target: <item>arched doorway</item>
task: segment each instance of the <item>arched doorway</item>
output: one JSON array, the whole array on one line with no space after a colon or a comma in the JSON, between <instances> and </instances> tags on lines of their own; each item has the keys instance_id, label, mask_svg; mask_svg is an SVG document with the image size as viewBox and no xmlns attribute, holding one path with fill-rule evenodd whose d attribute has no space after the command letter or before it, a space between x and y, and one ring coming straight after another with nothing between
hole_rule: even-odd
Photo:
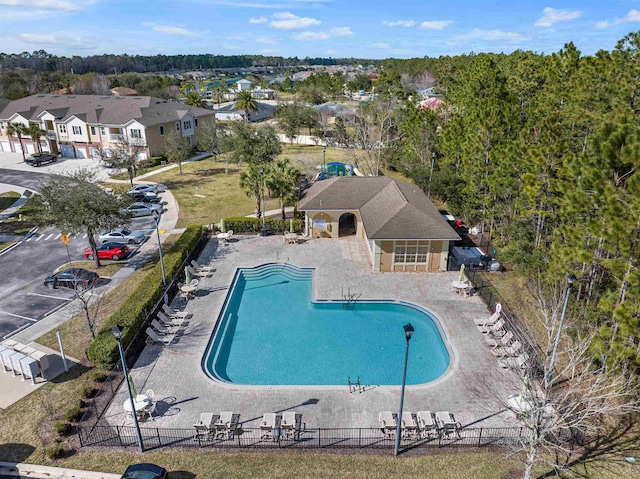
<instances>
[{"instance_id":1,"label":"arched doorway","mask_svg":"<svg viewBox=\"0 0 640 479\"><path fill-rule=\"evenodd\" d=\"M356 218L354 214L350 213L345 213L339 217L339 229L338 236L340 237L352 235L356 235Z\"/></svg>"}]
</instances>

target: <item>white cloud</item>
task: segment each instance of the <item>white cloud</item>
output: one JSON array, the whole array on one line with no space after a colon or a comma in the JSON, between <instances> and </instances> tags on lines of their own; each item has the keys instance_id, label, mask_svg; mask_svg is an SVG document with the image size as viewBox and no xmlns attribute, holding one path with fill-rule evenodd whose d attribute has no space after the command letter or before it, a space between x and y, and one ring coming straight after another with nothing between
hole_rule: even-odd
<instances>
[{"instance_id":1,"label":"white cloud","mask_svg":"<svg viewBox=\"0 0 640 479\"><path fill-rule=\"evenodd\" d=\"M260 49L260 53L268 55L279 53L280 50L276 49L270 49L266 48L264 49Z\"/></svg>"},{"instance_id":2,"label":"white cloud","mask_svg":"<svg viewBox=\"0 0 640 479\"><path fill-rule=\"evenodd\" d=\"M336 27L332 29L331 28L330 33L334 36L340 37L345 36L350 36L354 35L350 27Z\"/></svg>"},{"instance_id":3,"label":"white cloud","mask_svg":"<svg viewBox=\"0 0 640 479\"><path fill-rule=\"evenodd\" d=\"M514 42L518 42L528 39L523 35L516 32L497 30L489 30L475 29L468 33L460 36L457 39L466 40L478 40L491 41Z\"/></svg>"},{"instance_id":4,"label":"white cloud","mask_svg":"<svg viewBox=\"0 0 640 479\"><path fill-rule=\"evenodd\" d=\"M316 26L321 24L321 21L308 17L299 17L289 12L283 12L272 15L273 19L270 24L272 28L289 30L294 29L301 29L308 28L312 26Z\"/></svg>"},{"instance_id":5,"label":"white cloud","mask_svg":"<svg viewBox=\"0 0 640 479\"><path fill-rule=\"evenodd\" d=\"M19 7L33 9L40 9L62 11L78 11L82 9L80 5L71 1L65 0L30 0L28 3L23 0L0 0L0 6Z\"/></svg>"},{"instance_id":6,"label":"white cloud","mask_svg":"<svg viewBox=\"0 0 640 479\"><path fill-rule=\"evenodd\" d=\"M550 7L545 7L543 10L543 16L537 20L534 24L536 26L541 26L546 27L551 26L558 22L574 20L582 16L582 12L577 10L572 11L568 10L563 10L557 9Z\"/></svg>"},{"instance_id":7,"label":"white cloud","mask_svg":"<svg viewBox=\"0 0 640 479\"><path fill-rule=\"evenodd\" d=\"M143 22L142 25L147 27L151 27L153 31L170 35L189 36L197 36L196 33L190 31L184 28L166 25L158 25L151 22Z\"/></svg>"},{"instance_id":8,"label":"white cloud","mask_svg":"<svg viewBox=\"0 0 640 479\"><path fill-rule=\"evenodd\" d=\"M412 20L401 20L397 21L383 21L382 24L389 27L412 27L416 25L416 22Z\"/></svg>"},{"instance_id":9,"label":"white cloud","mask_svg":"<svg viewBox=\"0 0 640 479\"><path fill-rule=\"evenodd\" d=\"M79 35L71 34L55 34L23 33L18 35L20 39L29 44L55 46L65 48L69 48L85 50L94 48L95 45L92 44L90 40Z\"/></svg>"},{"instance_id":10,"label":"white cloud","mask_svg":"<svg viewBox=\"0 0 640 479\"><path fill-rule=\"evenodd\" d=\"M255 42L261 44L274 44L276 43L274 39L269 37L259 37L255 39Z\"/></svg>"},{"instance_id":11,"label":"white cloud","mask_svg":"<svg viewBox=\"0 0 640 479\"><path fill-rule=\"evenodd\" d=\"M232 35L226 37L226 40L235 41L245 41L246 39L247 38L240 35Z\"/></svg>"},{"instance_id":12,"label":"white cloud","mask_svg":"<svg viewBox=\"0 0 640 479\"><path fill-rule=\"evenodd\" d=\"M327 33L321 32L316 32L306 31L294 36L295 40L305 41L318 40L327 40L331 37Z\"/></svg>"},{"instance_id":13,"label":"white cloud","mask_svg":"<svg viewBox=\"0 0 640 479\"><path fill-rule=\"evenodd\" d=\"M278 2L274 2L273 0L267 0L250 2L233 0L208 0L206 3L215 5L236 7L239 8L275 9L279 9L298 8L303 6L306 4L312 4L312 6L317 6L332 1L330 0L282 0Z\"/></svg>"},{"instance_id":14,"label":"white cloud","mask_svg":"<svg viewBox=\"0 0 640 479\"><path fill-rule=\"evenodd\" d=\"M240 46L234 45L226 44L222 47L228 50L240 50L241 48Z\"/></svg>"},{"instance_id":15,"label":"white cloud","mask_svg":"<svg viewBox=\"0 0 640 479\"><path fill-rule=\"evenodd\" d=\"M326 51L326 54L331 55L337 55L340 53L331 49Z\"/></svg>"},{"instance_id":16,"label":"white cloud","mask_svg":"<svg viewBox=\"0 0 640 479\"><path fill-rule=\"evenodd\" d=\"M264 24L268 21L266 17L262 16L261 17L255 18L251 17L249 21L250 24Z\"/></svg>"},{"instance_id":17,"label":"white cloud","mask_svg":"<svg viewBox=\"0 0 640 479\"><path fill-rule=\"evenodd\" d=\"M369 45L369 48L380 49L386 50L387 49L391 48L390 45L389 45L385 43L374 43Z\"/></svg>"},{"instance_id":18,"label":"white cloud","mask_svg":"<svg viewBox=\"0 0 640 479\"><path fill-rule=\"evenodd\" d=\"M434 30L441 30L445 28L453 23L453 21L449 20L442 20L440 21L425 21L421 23L420 27L421 29Z\"/></svg>"},{"instance_id":19,"label":"white cloud","mask_svg":"<svg viewBox=\"0 0 640 479\"><path fill-rule=\"evenodd\" d=\"M640 22L640 11L631 9L628 13L624 18L620 19L616 19L616 24L627 23L633 23Z\"/></svg>"},{"instance_id":20,"label":"white cloud","mask_svg":"<svg viewBox=\"0 0 640 479\"><path fill-rule=\"evenodd\" d=\"M594 27L597 29L605 29L611 26L611 24L610 22L605 20L606 21L602 21L595 23Z\"/></svg>"}]
</instances>

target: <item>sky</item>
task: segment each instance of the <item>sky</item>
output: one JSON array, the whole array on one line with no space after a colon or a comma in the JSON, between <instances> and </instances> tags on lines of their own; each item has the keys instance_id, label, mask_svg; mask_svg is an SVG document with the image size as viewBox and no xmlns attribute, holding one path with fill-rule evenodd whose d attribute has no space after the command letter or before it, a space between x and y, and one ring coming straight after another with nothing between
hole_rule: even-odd
<instances>
[{"instance_id":1,"label":"sky","mask_svg":"<svg viewBox=\"0 0 640 479\"><path fill-rule=\"evenodd\" d=\"M146 55L167 54L258 54L291 57L351 57L371 59L423 57L488 52L511 52L519 49L548 54L558 51L571 40L584 55L591 55L601 49L612 50L617 41L629 33L640 30L640 0L591 0L542 3L534 1L414 0L110 0L0 0L0 52L7 53L42 50L55 55L134 54Z\"/></svg>"}]
</instances>

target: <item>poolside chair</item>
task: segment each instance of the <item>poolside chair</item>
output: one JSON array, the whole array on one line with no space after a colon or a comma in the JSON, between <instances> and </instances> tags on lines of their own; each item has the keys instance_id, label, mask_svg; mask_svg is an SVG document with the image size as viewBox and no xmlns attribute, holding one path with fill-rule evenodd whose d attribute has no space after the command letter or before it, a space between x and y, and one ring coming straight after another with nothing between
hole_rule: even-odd
<instances>
[{"instance_id":1,"label":"poolside chair","mask_svg":"<svg viewBox=\"0 0 640 479\"><path fill-rule=\"evenodd\" d=\"M418 437L418 426L415 415L411 412L407 411L403 411L402 415L401 424L402 437L406 439L414 439Z\"/></svg>"},{"instance_id":2,"label":"poolside chair","mask_svg":"<svg viewBox=\"0 0 640 479\"><path fill-rule=\"evenodd\" d=\"M193 276L196 277L205 278L211 273L208 271L201 271L203 270L196 271L192 266L188 265L187 264L186 268L189 273Z\"/></svg>"},{"instance_id":3,"label":"poolside chair","mask_svg":"<svg viewBox=\"0 0 640 479\"><path fill-rule=\"evenodd\" d=\"M502 308L501 303L497 303L496 306L495 312L489 317L480 318L474 319L475 324L480 326L485 325L492 325L496 323L500 317Z\"/></svg>"},{"instance_id":4,"label":"poolside chair","mask_svg":"<svg viewBox=\"0 0 640 479\"><path fill-rule=\"evenodd\" d=\"M197 271L201 271L209 273L213 272L214 267L210 266L204 266L197 263L195 259L191 261L191 266Z\"/></svg>"},{"instance_id":5,"label":"poolside chair","mask_svg":"<svg viewBox=\"0 0 640 479\"><path fill-rule=\"evenodd\" d=\"M239 421L239 414L235 414L229 411L222 411L214 423L214 425L216 432L216 438L225 438L230 439L234 436L237 425Z\"/></svg>"},{"instance_id":6,"label":"poolside chair","mask_svg":"<svg viewBox=\"0 0 640 479\"><path fill-rule=\"evenodd\" d=\"M178 330L178 328L176 327L167 327L162 325L158 320L154 318L151 322L150 324L151 326L158 334L163 335L175 334Z\"/></svg>"},{"instance_id":7,"label":"poolside chair","mask_svg":"<svg viewBox=\"0 0 640 479\"><path fill-rule=\"evenodd\" d=\"M379 425L381 430L386 438L393 438L397 427L397 414L395 414L390 411L383 411L379 413Z\"/></svg>"},{"instance_id":8,"label":"poolside chair","mask_svg":"<svg viewBox=\"0 0 640 479\"><path fill-rule=\"evenodd\" d=\"M498 359L498 363L502 368L507 369L526 369L526 364L529 359L527 353L523 353L516 357L509 357Z\"/></svg>"},{"instance_id":9,"label":"poolside chair","mask_svg":"<svg viewBox=\"0 0 640 479\"><path fill-rule=\"evenodd\" d=\"M225 242L229 242L233 235L233 230L229 230L228 232L227 230L227 235L225 239Z\"/></svg>"},{"instance_id":10,"label":"poolside chair","mask_svg":"<svg viewBox=\"0 0 640 479\"><path fill-rule=\"evenodd\" d=\"M161 336L157 334L155 330L148 326L145 331L147 335L146 341L145 339L146 344L161 343L165 345L170 345L174 338L175 338L175 334L165 335Z\"/></svg>"},{"instance_id":11,"label":"poolside chair","mask_svg":"<svg viewBox=\"0 0 640 479\"><path fill-rule=\"evenodd\" d=\"M159 311L157 317L160 323L165 326L170 328L173 327L179 327L184 323L185 319L184 317L179 317L171 318L166 315L161 311Z\"/></svg>"},{"instance_id":12,"label":"poolside chair","mask_svg":"<svg viewBox=\"0 0 640 479\"><path fill-rule=\"evenodd\" d=\"M459 430L461 429L461 424L455 420L455 418L453 414L447 411L440 411L435 413L436 421L439 431L441 436L447 437L454 433L460 438Z\"/></svg>"},{"instance_id":13,"label":"poolside chair","mask_svg":"<svg viewBox=\"0 0 640 479\"><path fill-rule=\"evenodd\" d=\"M521 343L516 339L510 346L504 347L500 347L491 349L491 353L495 356L501 358L517 356L519 355L519 352L522 347Z\"/></svg>"},{"instance_id":14,"label":"poolside chair","mask_svg":"<svg viewBox=\"0 0 640 479\"><path fill-rule=\"evenodd\" d=\"M273 430L277 428L277 417L276 413L265 413L260 424L261 435L261 439L266 439L273 438Z\"/></svg>"},{"instance_id":15,"label":"poolside chair","mask_svg":"<svg viewBox=\"0 0 640 479\"><path fill-rule=\"evenodd\" d=\"M437 427L434 414L429 411L418 411L416 415L417 419L418 426L420 434L423 438L426 438L437 435Z\"/></svg>"},{"instance_id":16,"label":"poolside chair","mask_svg":"<svg viewBox=\"0 0 640 479\"><path fill-rule=\"evenodd\" d=\"M164 304L163 303L162 310L165 314L171 318L187 318L185 317L189 315L189 312L185 311L181 311L174 309L173 309L166 304Z\"/></svg>"},{"instance_id":17,"label":"poolside chair","mask_svg":"<svg viewBox=\"0 0 640 479\"><path fill-rule=\"evenodd\" d=\"M157 415L157 403L152 400L148 403L148 405L143 408L140 415L142 420L145 420L148 415L149 419L154 420L154 415Z\"/></svg>"},{"instance_id":18,"label":"poolside chair","mask_svg":"<svg viewBox=\"0 0 640 479\"><path fill-rule=\"evenodd\" d=\"M287 411L283 413L281 422L280 426L284 434L284 439L291 439L298 440L302 427L302 414L297 414L293 411Z\"/></svg>"},{"instance_id":19,"label":"poolside chair","mask_svg":"<svg viewBox=\"0 0 640 479\"><path fill-rule=\"evenodd\" d=\"M489 335L484 335L485 342L491 347L495 348L496 347L505 347L510 345L514 338L512 331L507 331L501 338L497 338L493 336Z\"/></svg>"},{"instance_id":20,"label":"poolside chair","mask_svg":"<svg viewBox=\"0 0 640 479\"><path fill-rule=\"evenodd\" d=\"M483 334L487 334L491 333L495 336L502 337L507 332L504 329L505 321L501 317L494 325L490 326L478 326L478 328Z\"/></svg>"}]
</instances>

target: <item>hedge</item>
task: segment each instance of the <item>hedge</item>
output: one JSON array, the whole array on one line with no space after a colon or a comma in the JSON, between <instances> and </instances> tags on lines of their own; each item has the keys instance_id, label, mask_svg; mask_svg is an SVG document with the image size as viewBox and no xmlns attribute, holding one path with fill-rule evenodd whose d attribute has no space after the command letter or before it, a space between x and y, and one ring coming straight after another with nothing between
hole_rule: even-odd
<instances>
[{"instance_id":1,"label":"hedge","mask_svg":"<svg viewBox=\"0 0 640 479\"><path fill-rule=\"evenodd\" d=\"M229 218L224 218L225 228L239 234L244 233L259 233L262 226L262 218L246 217L231 217ZM285 232L289 232L290 226L290 219L285 220L270 218L265 218L265 225L268 231L278 233ZM293 219L294 232L301 232L304 225L304 219Z\"/></svg>"},{"instance_id":2,"label":"hedge","mask_svg":"<svg viewBox=\"0 0 640 479\"><path fill-rule=\"evenodd\" d=\"M87 357L94 363L104 368L111 368L118 362L119 358L118 344L111 331L114 325L118 324L123 327L122 340L125 349L133 340L143 326L148 314L163 295L163 287L161 266L158 262L141 283L124 301L120 307L112 314L91 343L87 351ZM183 262L195 247L202 234L202 225L194 225L189 227L163 257L166 276L169 281L178 273Z\"/></svg>"}]
</instances>

